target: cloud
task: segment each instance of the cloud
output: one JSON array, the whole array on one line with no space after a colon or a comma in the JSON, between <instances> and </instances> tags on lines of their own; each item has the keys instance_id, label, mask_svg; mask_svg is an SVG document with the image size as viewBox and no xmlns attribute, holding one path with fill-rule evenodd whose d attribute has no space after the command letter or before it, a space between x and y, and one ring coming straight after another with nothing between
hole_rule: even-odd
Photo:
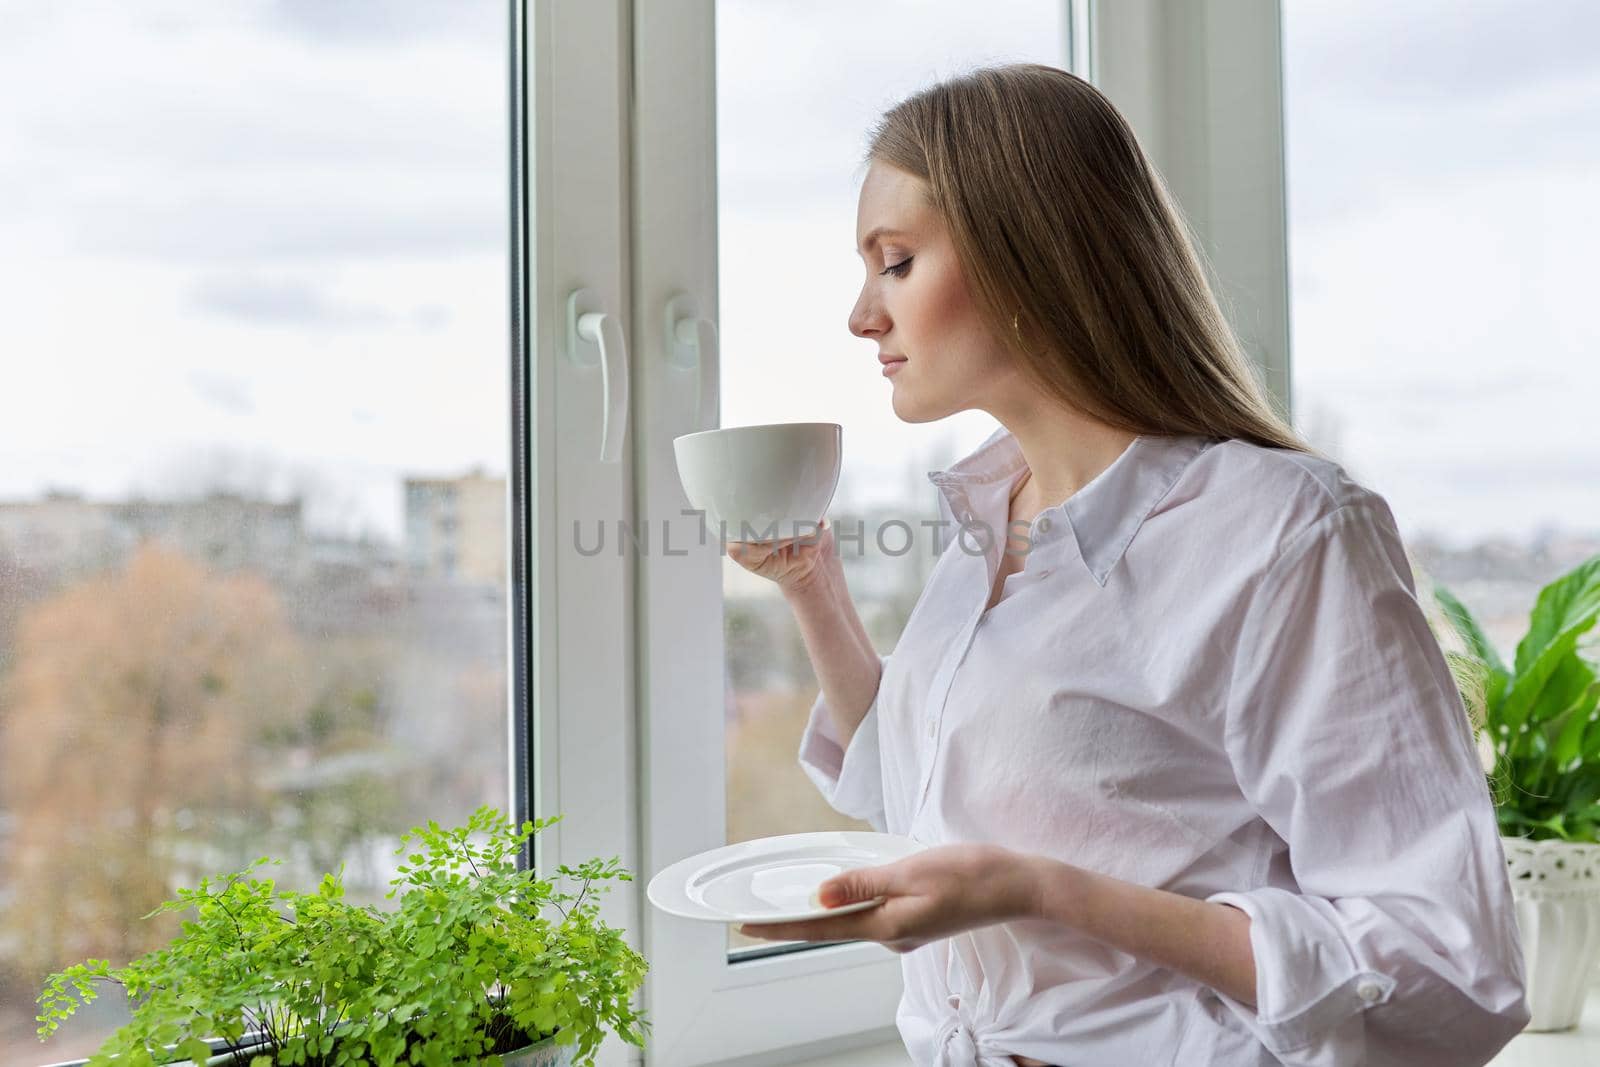
<instances>
[{"instance_id":1,"label":"cloud","mask_svg":"<svg viewBox=\"0 0 1600 1067\"><path fill-rule=\"evenodd\" d=\"M416 307L412 314L412 322L418 330L429 333L439 332L449 326L453 317L449 308L439 304L430 303Z\"/></svg>"},{"instance_id":2,"label":"cloud","mask_svg":"<svg viewBox=\"0 0 1600 1067\"><path fill-rule=\"evenodd\" d=\"M1438 375L1397 374L1379 379L1368 377L1343 377L1323 371L1313 382L1297 382L1295 390L1297 401L1311 383L1317 391L1335 392L1370 413L1378 408L1410 411L1417 405L1417 398L1425 397L1429 406L1470 406L1530 393L1546 396L1562 387L1563 380L1559 375L1533 370L1523 373L1455 379ZM1406 355L1389 352L1384 358L1401 363L1406 362Z\"/></svg>"},{"instance_id":3,"label":"cloud","mask_svg":"<svg viewBox=\"0 0 1600 1067\"><path fill-rule=\"evenodd\" d=\"M29 48L0 47L0 210L0 244L29 242L26 226L64 237L74 250L154 260L335 259L445 256L505 248L507 187L504 28L497 13L485 22L485 5L433 4L231 4L224 10L152 0L134 5L51 4L52 16L28 23ZM281 30L279 21L323 19L305 9L328 7L327 20L363 29L362 45L328 54ZM476 22L494 30L481 42L465 29Z\"/></svg>"},{"instance_id":4,"label":"cloud","mask_svg":"<svg viewBox=\"0 0 1600 1067\"><path fill-rule=\"evenodd\" d=\"M1600 64L1592 44L1600 35L1600 5L1553 0L1532 10L1525 4L1440 2L1360 3L1303 0L1285 9L1284 81L1289 195L1296 224L1357 221L1395 198L1429 190L1445 192L1487 179L1557 169L1594 171L1600 164L1600 141L1573 132L1600 127Z\"/></svg>"},{"instance_id":5,"label":"cloud","mask_svg":"<svg viewBox=\"0 0 1600 1067\"><path fill-rule=\"evenodd\" d=\"M194 306L207 314L238 320L251 325L288 326L325 330L382 328L391 324L393 318L379 306L345 303L331 299L314 286L303 281L266 279L248 276L221 276L205 280L196 287L193 297Z\"/></svg>"},{"instance_id":6,"label":"cloud","mask_svg":"<svg viewBox=\"0 0 1600 1067\"><path fill-rule=\"evenodd\" d=\"M1301 66L1301 75L1319 96L1360 99L1384 108L1420 103L1431 107L1481 107L1487 98L1595 72L1595 40L1600 39L1600 6L1586 0L1543 0L1530 6L1525 0L1408 0L1404 3L1382 2L1352 3L1348 0L1299 0L1284 7L1285 46Z\"/></svg>"},{"instance_id":7,"label":"cloud","mask_svg":"<svg viewBox=\"0 0 1600 1067\"><path fill-rule=\"evenodd\" d=\"M928 83L986 64L1023 61L1059 63L1065 40L1060 5L1024 0L990 0L981 4L925 4L883 1L850 5L818 5L807 0L764 0L760 3L727 3L716 5L719 198L724 208L773 210L773 206L825 210L842 202L852 214L869 130L885 110ZM853 227L848 225L835 236L843 249L852 247Z\"/></svg>"},{"instance_id":8,"label":"cloud","mask_svg":"<svg viewBox=\"0 0 1600 1067\"><path fill-rule=\"evenodd\" d=\"M391 46L396 41L458 37L501 40L507 23L506 4L497 0L386 0L380 7L369 0L276 0L268 9L270 21L280 29L309 42L366 48Z\"/></svg>"},{"instance_id":9,"label":"cloud","mask_svg":"<svg viewBox=\"0 0 1600 1067\"><path fill-rule=\"evenodd\" d=\"M199 199L183 203L149 204L131 213L111 199L85 206L80 212L75 245L85 253L148 258L194 264L234 261L252 262L296 260L323 263L344 259L439 258L505 249L509 239L503 213L497 205L450 202L413 205L357 205L347 202L306 203L288 197L275 201L252 201L242 196Z\"/></svg>"},{"instance_id":10,"label":"cloud","mask_svg":"<svg viewBox=\"0 0 1600 1067\"><path fill-rule=\"evenodd\" d=\"M255 413L256 406L251 388L247 380L240 376L209 369L195 368L188 372L188 382L195 393L203 399L229 414L250 415Z\"/></svg>"}]
</instances>

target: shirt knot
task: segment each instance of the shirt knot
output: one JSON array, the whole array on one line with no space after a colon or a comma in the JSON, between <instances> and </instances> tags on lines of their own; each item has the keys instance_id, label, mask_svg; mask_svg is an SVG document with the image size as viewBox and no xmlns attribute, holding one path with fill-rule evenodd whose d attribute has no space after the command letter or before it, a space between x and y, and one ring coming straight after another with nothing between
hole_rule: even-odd
<instances>
[{"instance_id":1,"label":"shirt knot","mask_svg":"<svg viewBox=\"0 0 1600 1067\"><path fill-rule=\"evenodd\" d=\"M975 1032L958 1014L946 1017L941 1024L935 1046L938 1051L937 1067L1015 1067L1015 1062L1009 1054L993 1047L982 1032Z\"/></svg>"}]
</instances>

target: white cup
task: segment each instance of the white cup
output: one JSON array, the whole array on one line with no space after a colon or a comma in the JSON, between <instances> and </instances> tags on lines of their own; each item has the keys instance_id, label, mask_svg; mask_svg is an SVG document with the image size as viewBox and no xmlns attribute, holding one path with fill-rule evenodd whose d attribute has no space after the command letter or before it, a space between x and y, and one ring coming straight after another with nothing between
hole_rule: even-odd
<instances>
[{"instance_id":1,"label":"white cup","mask_svg":"<svg viewBox=\"0 0 1600 1067\"><path fill-rule=\"evenodd\" d=\"M676 437L673 443L681 484L693 508L704 511L706 526L726 542L756 542L815 536L836 488L841 468L842 426L834 423L781 423L715 429Z\"/></svg>"}]
</instances>

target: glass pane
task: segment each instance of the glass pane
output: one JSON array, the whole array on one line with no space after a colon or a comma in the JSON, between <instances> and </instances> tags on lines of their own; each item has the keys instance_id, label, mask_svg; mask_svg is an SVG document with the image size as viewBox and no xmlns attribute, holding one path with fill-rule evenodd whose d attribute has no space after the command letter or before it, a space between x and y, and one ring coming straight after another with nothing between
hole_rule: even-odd
<instances>
[{"instance_id":1,"label":"glass pane","mask_svg":"<svg viewBox=\"0 0 1600 1067\"><path fill-rule=\"evenodd\" d=\"M38 1063L84 1056L125 1016L107 996L44 1047L34 1035L35 997L47 973L94 955L121 963L169 938L174 923L140 917L177 888L268 854L286 861L272 876L300 889L342 864L352 899L382 904L397 832L426 819L458 821L479 803L507 804L505 467L508 445L505 5L481 3L0 3L0 352L0 852L0 1063Z\"/></svg>"},{"instance_id":2,"label":"glass pane","mask_svg":"<svg viewBox=\"0 0 1600 1067\"><path fill-rule=\"evenodd\" d=\"M854 601L880 653L889 653L936 557L930 532L918 523L937 518L936 492L925 476L979 444L996 426L987 414L969 411L935 424L909 425L896 420L872 342L852 336L846 323L863 281L862 262L854 253L857 198L866 133L884 109L924 85L981 64L1026 61L1065 65L1064 5L1056 0L977 5L954 0L914 5L723 0L717 7L717 78L722 426L798 421L833 421L843 425L844 465L829 517L841 534L860 529L859 544L840 540L840 552ZM794 618L774 585L724 560L727 691L727 841L825 829L871 829L831 811L797 764L798 740L818 687ZM905 521L919 535L910 542L893 520ZM730 948L754 944L731 930Z\"/></svg>"},{"instance_id":3,"label":"glass pane","mask_svg":"<svg viewBox=\"0 0 1600 1067\"><path fill-rule=\"evenodd\" d=\"M1419 568L1457 593L1480 618L1493 642L1509 655L1524 632L1539 587L1600 550L1600 423L1590 410L1600 390L1600 326L1592 314L1593 250L1600 242L1600 158L1593 133L1600 125L1600 7L1578 0L1561 0L1536 6L1400 4L1371 0L1285 4L1285 74L1295 406L1302 431L1388 499Z\"/></svg>"}]
</instances>

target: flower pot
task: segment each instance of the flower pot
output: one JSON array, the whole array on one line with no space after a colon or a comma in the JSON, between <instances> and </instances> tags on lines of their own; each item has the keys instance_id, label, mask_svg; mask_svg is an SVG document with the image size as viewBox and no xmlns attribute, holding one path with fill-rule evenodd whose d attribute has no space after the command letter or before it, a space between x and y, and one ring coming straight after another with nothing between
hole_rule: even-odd
<instances>
[{"instance_id":1,"label":"flower pot","mask_svg":"<svg viewBox=\"0 0 1600 1067\"><path fill-rule=\"evenodd\" d=\"M502 1054L504 1067L568 1067L573 1062L576 1045L557 1045L553 1036L540 1042L509 1053Z\"/></svg>"},{"instance_id":2,"label":"flower pot","mask_svg":"<svg viewBox=\"0 0 1600 1067\"><path fill-rule=\"evenodd\" d=\"M534 1044L501 1054L503 1067L570 1067L574 1058L576 1045L559 1045L552 1036ZM227 1056L218 1056L209 1061L213 1065L221 1065L238 1062Z\"/></svg>"},{"instance_id":3,"label":"flower pot","mask_svg":"<svg viewBox=\"0 0 1600 1067\"><path fill-rule=\"evenodd\" d=\"M1600 845L1502 837L1525 963L1527 996L1532 1015L1527 1031L1567 1030L1578 1024L1600 952Z\"/></svg>"},{"instance_id":4,"label":"flower pot","mask_svg":"<svg viewBox=\"0 0 1600 1067\"><path fill-rule=\"evenodd\" d=\"M558 1045L552 1037L536 1043L501 1055L504 1067L570 1067L574 1058L576 1045ZM209 1060L210 1067L224 1067L242 1062L230 1055L218 1055ZM248 1063L248 1057L243 1062Z\"/></svg>"},{"instance_id":5,"label":"flower pot","mask_svg":"<svg viewBox=\"0 0 1600 1067\"><path fill-rule=\"evenodd\" d=\"M552 1036L540 1042L501 1055L504 1067L570 1067L575 1057L576 1045L558 1045ZM230 1052L221 1053L208 1060L208 1067L236 1067L241 1063L248 1063L248 1049L256 1047L252 1044L246 1046L246 1058L242 1061ZM88 1061L80 1059L50 1065L50 1067L83 1067Z\"/></svg>"}]
</instances>

